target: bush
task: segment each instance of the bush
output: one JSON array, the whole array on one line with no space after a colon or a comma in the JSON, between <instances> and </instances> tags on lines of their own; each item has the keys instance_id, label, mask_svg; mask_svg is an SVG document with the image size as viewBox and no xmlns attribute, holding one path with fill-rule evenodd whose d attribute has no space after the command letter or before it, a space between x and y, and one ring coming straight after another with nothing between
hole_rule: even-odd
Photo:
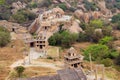
<instances>
[{"instance_id":1,"label":"bush","mask_svg":"<svg viewBox=\"0 0 120 80\"><path fill-rule=\"evenodd\" d=\"M22 66L18 66L16 67L15 68L16 73L17 71L18 77L21 77L23 72L24 72L25 68Z\"/></svg>"},{"instance_id":2,"label":"bush","mask_svg":"<svg viewBox=\"0 0 120 80\"><path fill-rule=\"evenodd\" d=\"M55 36L51 36L48 41L49 43L49 45L55 46L56 45L56 41Z\"/></svg>"},{"instance_id":3,"label":"bush","mask_svg":"<svg viewBox=\"0 0 120 80\"><path fill-rule=\"evenodd\" d=\"M74 12L76 9L72 7L71 8L70 6L69 11Z\"/></svg>"},{"instance_id":4,"label":"bush","mask_svg":"<svg viewBox=\"0 0 120 80\"><path fill-rule=\"evenodd\" d=\"M118 15L114 15L112 18L112 22L111 20L112 23L116 23L120 21L120 14L116 14Z\"/></svg>"},{"instance_id":5,"label":"bush","mask_svg":"<svg viewBox=\"0 0 120 80\"><path fill-rule=\"evenodd\" d=\"M12 15L13 18L16 22L21 23L27 22L29 20L34 20L36 18L36 14L29 12L31 11L25 10L19 10L16 14Z\"/></svg>"},{"instance_id":6,"label":"bush","mask_svg":"<svg viewBox=\"0 0 120 80\"><path fill-rule=\"evenodd\" d=\"M52 0L42 0L44 1L40 2L38 6L41 7L48 7L52 4Z\"/></svg>"},{"instance_id":7,"label":"bush","mask_svg":"<svg viewBox=\"0 0 120 80\"><path fill-rule=\"evenodd\" d=\"M103 59L100 63L105 65L105 67L108 67L113 65L113 61L111 59L107 58L105 59Z\"/></svg>"},{"instance_id":8,"label":"bush","mask_svg":"<svg viewBox=\"0 0 120 80\"><path fill-rule=\"evenodd\" d=\"M5 0L0 0L0 5L3 5L5 2Z\"/></svg>"},{"instance_id":9,"label":"bush","mask_svg":"<svg viewBox=\"0 0 120 80\"><path fill-rule=\"evenodd\" d=\"M78 41L79 42L83 42L88 40L87 37L88 36L84 33L79 33L78 38L77 42Z\"/></svg>"},{"instance_id":10,"label":"bush","mask_svg":"<svg viewBox=\"0 0 120 80\"><path fill-rule=\"evenodd\" d=\"M50 56L48 56L47 59L54 59Z\"/></svg>"},{"instance_id":11,"label":"bush","mask_svg":"<svg viewBox=\"0 0 120 80\"><path fill-rule=\"evenodd\" d=\"M112 27L110 26L105 26L107 27L102 27L102 32L104 36L111 36L112 34Z\"/></svg>"},{"instance_id":12,"label":"bush","mask_svg":"<svg viewBox=\"0 0 120 80\"><path fill-rule=\"evenodd\" d=\"M109 37L107 36L103 38L99 41L100 44L105 45L106 45L113 40L113 37Z\"/></svg>"},{"instance_id":13,"label":"bush","mask_svg":"<svg viewBox=\"0 0 120 80\"><path fill-rule=\"evenodd\" d=\"M29 4L26 6L29 8L37 8L38 6L38 4L34 2Z\"/></svg>"},{"instance_id":14,"label":"bush","mask_svg":"<svg viewBox=\"0 0 120 80\"><path fill-rule=\"evenodd\" d=\"M119 55L116 59L115 61L116 65L119 65L120 67L120 53Z\"/></svg>"},{"instance_id":15,"label":"bush","mask_svg":"<svg viewBox=\"0 0 120 80\"><path fill-rule=\"evenodd\" d=\"M23 14L17 13L12 16L14 18L15 22L22 23L23 23L27 20Z\"/></svg>"},{"instance_id":16,"label":"bush","mask_svg":"<svg viewBox=\"0 0 120 80\"><path fill-rule=\"evenodd\" d=\"M0 47L3 47L7 45L10 41L10 34L7 29L6 29L2 27L0 27Z\"/></svg>"},{"instance_id":17,"label":"bush","mask_svg":"<svg viewBox=\"0 0 120 80\"><path fill-rule=\"evenodd\" d=\"M85 31L87 38L90 42L93 42L93 36L95 28L93 27L87 27Z\"/></svg>"},{"instance_id":18,"label":"bush","mask_svg":"<svg viewBox=\"0 0 120 80\"><path fill-rule=\"evenodd\" d=\"M87 1L87 0L82 1L86 4L84 6L89 12L90 10L95 11L97 7L97 5L95 3Z\"/></svg>"},{"instance_id":19,"label":"bush","mask_svg":"<svg viewBox=\"0 0 120 80\"><path fill-rule=\"evenodd\" d=\"M71 45L72 44L78 40L78 35L74 33L70 33L69 31L61 31L57 33L56 33L48 39L49 44L53 46L59 45L65 47L70 47Z\"/></svg>"},{"instance_id":20,"label":"bush","mask_svg":"<svg viewBox=\"0 0 120 80\"><path fill-rule=\"evenodd\" d=\"M84 51L85 59L88 60L89 60L89 54L91 54L93 62L94 61L95 61L103 59L108 58L109 54L109 48L105 45L97 44L95 44L90 46Z\"/></svg>"},{"instance_id":21,"label":"bush","mask_svg":"<svg viewBox=\"0 0 120 80\"><path fill-rule=\"evenodd\" d=\"M120 2L117 2L114 6L118 9L120 9Z\"/></svg>"},{"instance_id":22,"label":"bush","mask_svg":"<svg viewBox=\"0 0 120 80\"><path fill-rule=\"evenodd\" d=\"M115 29L120 30L120 21L119 21L114 24Z\"/></svg>"},{"instance_id":23,"label":"bush","mask_svg":"<svg viewBox=\"0 0 120 80\"><path fill-rule=\"evenodd\" d=\"M65 11L67 10L66 4L64 3L62 3L58 5L59 7Z\"/></svg>"},{"instance_id":24,"label":"bush","mask_svg":"<svg viewBox=\"0 0 120 80\"><path fill-rule=\"evenodd\" d=\"M99 20L94 20L90 21L89 27L90 26L91 27L98 28L102 28L103 26L103 21L102 21L98 19Z\"/></svg>"},{"instance_id":25,"label":"bush","mask_svg":"<svg viewBox=\"0 0 120 80\"><path fill-rule=\"evenodd\" d=\"M109 57L109 58L114 59L116 59L119 55L120 53L119 52L115 50L111 50Z\"/></svg>"},{"instance_id":26,"label":"bush","mask_svg":"<svg viewBox=\"0 0 120 80\"><path fill-rule=\"evenodd\" d=\"M93 40L93 42L97 43L102 37L103 39L103 35L102 32L96 31L95 31L92 36Z\"/></svg>"}]
</instances>

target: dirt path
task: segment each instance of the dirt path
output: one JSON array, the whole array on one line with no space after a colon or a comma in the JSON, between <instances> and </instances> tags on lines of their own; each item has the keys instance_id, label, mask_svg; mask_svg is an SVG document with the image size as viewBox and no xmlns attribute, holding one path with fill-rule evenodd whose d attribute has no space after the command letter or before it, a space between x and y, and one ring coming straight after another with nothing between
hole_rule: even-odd
<instances>
[{"instance_id":1,"label":"dirt path","mask_svg":"<svg viewBox=\"0 0 120 80\"><path fill-rule=\"evenodd\" d=\"M32 47L30 50L30 55L25 57L24 59L21 59L13 63L10 67L12 69L16 67L21 65L25 67L40 67L38 66L43 67L48 67L56 70L60 69L60 67L61 65L56 64L58 63L51 63L43 61L37 61L37 59L41 56L45 56L43 55L45 54L41 53L36 52Z\"/></svg>"}]
</instances>

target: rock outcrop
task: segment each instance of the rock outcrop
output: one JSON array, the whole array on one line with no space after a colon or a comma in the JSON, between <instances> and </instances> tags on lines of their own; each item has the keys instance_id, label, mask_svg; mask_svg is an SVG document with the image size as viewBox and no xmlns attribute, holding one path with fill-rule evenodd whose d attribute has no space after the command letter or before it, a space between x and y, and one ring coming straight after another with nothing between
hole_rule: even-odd
<instances>
[{"instance_id":1,"label":"rock outcrop","mask_svg":"<svg viewBox=\"0 0 120 80\"><path fill-rule=\"evenodd\" d=\"M98 19L103 16L100 11L89 12L87 13L86 11L86 13L81 10L76 10L74 13L75 16L82 21L85 21L83 22L87 23L92 19Z\"/></svg>"},{"instance_id":2,"label":"rock outcrop","mask_svg":"<svg viewBox=\"0 0 120 80\"><path fill-rule=\"evenodd\" d=\"M12 3L12 7L13 9L11 11L14 15L18 10L26 8L26 5L28 4L23 3L19 1L17 2Z\"/></svg>"}]
</instances>

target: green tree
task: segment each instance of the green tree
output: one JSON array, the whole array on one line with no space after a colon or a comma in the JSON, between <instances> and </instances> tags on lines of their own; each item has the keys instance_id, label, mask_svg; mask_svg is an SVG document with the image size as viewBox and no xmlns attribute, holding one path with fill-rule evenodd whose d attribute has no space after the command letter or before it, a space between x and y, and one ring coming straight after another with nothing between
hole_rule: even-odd
<instances>
[{"instance_id":1,"label":"green tree","mask_svg":"<svg viewBox=\"0 0 120 80\"><path fill-rule=\"evenodd\" d=\"M49 45L55 46L56 45L56 41L54 36L52 36L48 39Z\"/></svg>"},{"instance_id":2,"label":"green tree","mask_svg":"<svg viewBox=\"0 0 120 80\"><path fill-rule=\"evenodd\" d=\"M89 55L90 53L92 57L91 57L93 61L95 61L103 59L108 57L109 55L109 48L105 45L97 44L95 44L90 46L84 51L85 59L89 60Z\"/></svg>"},{"instance_id":3,"label":"green tree","mask_svg":"<svg viewBox=\"0 0 120 80\"><path fill-rule=\"evenodd\" d=\"M72 44L78 40L78 35L74 33L70 33L69 31L61 31L57 33L56 33L48 39L49 43L49 44L54 46L59 45L65 47L70 47L71 45Z\"/></svg>"},{"instance_id":4,"label":"green tree","mask_svg":"<svg viewBox=\"0 0 120 80\"><path fill-rule=\"evenodd\" d=\"M13 18L16 22L21 23L27 22L29 20L33 20L37 17L36 16L35 14L30 12L31 11L25 10L19 10L17 13L12 15Z\"/></svg>"},{"instance_id":5,"label":"green tree","mask_svg":"<svg viewBox=\"0 0 120 80\"><path fill-rule=\"evenodd\" d=\"M26 21L25 16L21 14L18 13L13 15L14 20L18 22L18 23L22 23Z\"/></svg>"},{"instance_id":6,"label":"green tree","mask_svg":"<svg viewBox=\"0 0 120 80\"><path fill-rule=\"evenodd\" d=\"M63 33L61 34L63 38L62 39L61 41L63 46L68 47L72 46L70 45L77 41L78 37L78 35L74 33L70 33L69 31L63 31L65 32L61 32Z\"/></svg>"},{"instance_id":7,"label":"green tree","mask_svg":"<svg viewBox=\"0 0 120 80\"><path fill-rule=\"evenodd\" d=\"M23 72L24 72L25 68L22 66L18 66L16 67L15 68L16 73L17 71L18 77L21 77Z\"/></svg>"}]
</instances>

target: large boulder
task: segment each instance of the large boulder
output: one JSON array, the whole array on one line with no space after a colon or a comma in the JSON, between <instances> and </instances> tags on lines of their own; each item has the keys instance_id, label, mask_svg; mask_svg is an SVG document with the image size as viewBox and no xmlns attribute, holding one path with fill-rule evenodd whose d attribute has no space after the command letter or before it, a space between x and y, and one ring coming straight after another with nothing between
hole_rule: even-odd
<instances>
[{"instance_id":1,"label":"large boulder","mask_svg":"<svg viewBox=\"0 0 120 80\"><path fill-rule=\"evenodd\" d=\"M77 21L73 21L72 26L69 27L68 30L73 33L76 33L83 32L82 28L80 27L78 22Z\"/></svg>"},{"instance_id":2,"label":"large boulder","mask_svg":"<svg viewBox=\"0 0 120 80\"><path fill-rule=\"evenodd\" d=\"M12 3L12 7L13 9L11 11L14 15L18 10L23 9L25 8L27 4L23 3L19 1L17 2Z\"/></svg>"},{"instance_id":3,"label":"large boulder","mask_svg":"<svg viewBox=\"0 0 120 80\"><path fill-rule=\"evenodd\" d=\"M65 12L60 8L58 7L55 8L54 7L52 11L56 13L60 13L60 14L64 15Z\"/></svg>"},{"instance_id":4,"label":"large boulder","mask_svg":"<svg viewBox=\"0 0 120 80\"><path fill-rule=\"evenodd\" d=\"M74 14L79 20L82 16L83 17L84 14L82 10L76 10L74 13Z\"/></svg>"},{"instance_id":5,"label":"large boulder","mask_svg":"<svg viewBox=\"0 0 120 80\"><path fill-rule=\"evenodd\" d=\"M84 13L83 18L84 22L87 23L90 21L90 14L88 13Z\"/></svg>"},{"instance_id":6,"label":"large boulder","mask_svg":"<svg viewBox=\"0 0 120 80\"><path fill-rule=\"evenodd\" d=\"M101 16L101 12L95 11L92 13L93 18L96 19L100 18Z\"/></svg>"}]
</instances>

